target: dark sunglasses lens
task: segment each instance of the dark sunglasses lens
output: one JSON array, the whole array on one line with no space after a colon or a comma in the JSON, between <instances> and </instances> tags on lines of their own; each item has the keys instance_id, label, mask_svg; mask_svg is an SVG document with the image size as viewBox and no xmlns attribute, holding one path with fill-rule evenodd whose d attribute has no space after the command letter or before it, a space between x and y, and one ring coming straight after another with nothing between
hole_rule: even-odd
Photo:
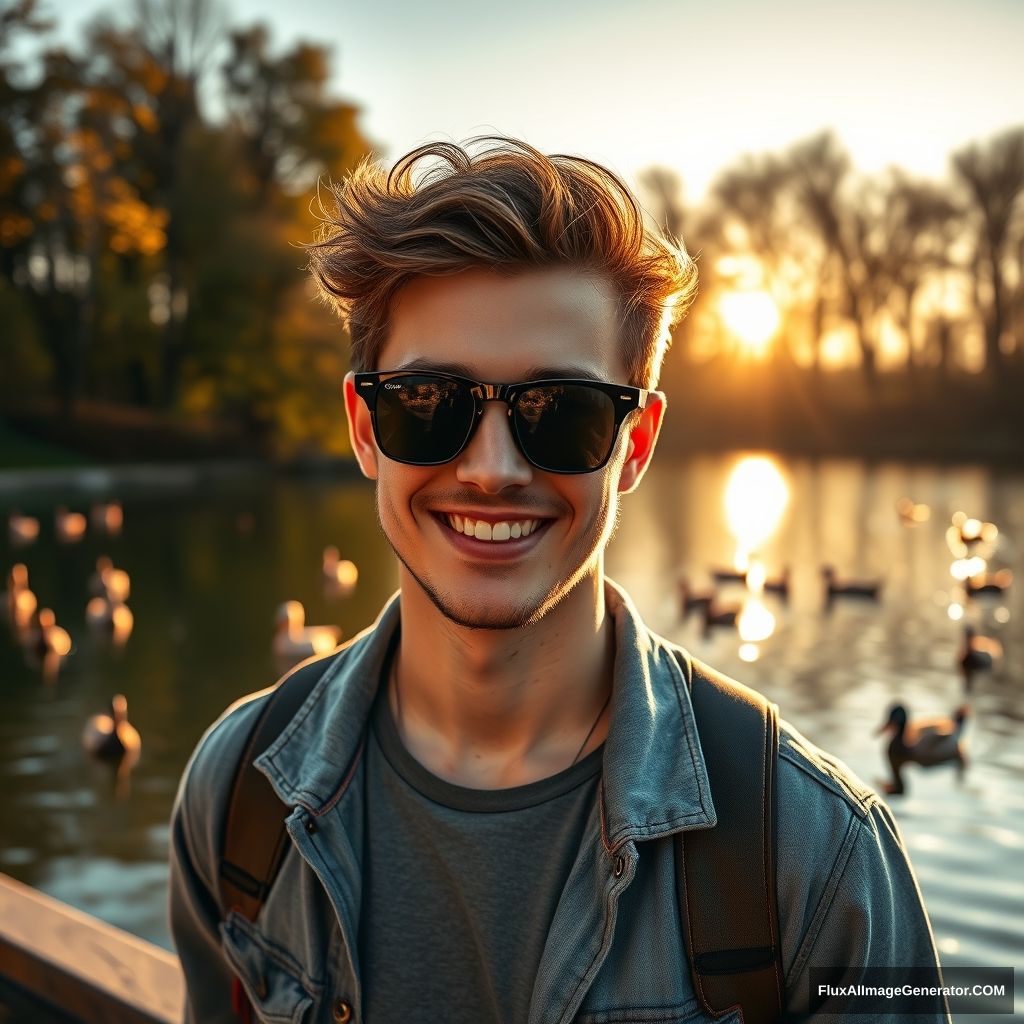
<instances>
[{"instance_id":1,"label":"dark sunglasses lens","mask_svg":"<svg viewBox=\"0 0 1024 1024\"><path fill-rule=\"evenodd\" d=\"M542 468L558 472L584 472L598 468L608 457L615 437L615 407L611 397L599 389L577 384L536 386L521 393L515 405L515 427L524 451L530 459Z\"/></svg>"},{"instance_id":2,"label":"dark sunglasses lens","mask_svg":"<svg viewBox=\"0 0 1024 1024\"><path fill-rule=\"evenodd\" d=\"M385 455L400 461L421 464L441 463L453 458L465 441L472 427L475 413L473 399L467 387L455 381L429 375L404 375L384 381L377 390L376 419L378 442Z\"/></svg>"}]
</instances>

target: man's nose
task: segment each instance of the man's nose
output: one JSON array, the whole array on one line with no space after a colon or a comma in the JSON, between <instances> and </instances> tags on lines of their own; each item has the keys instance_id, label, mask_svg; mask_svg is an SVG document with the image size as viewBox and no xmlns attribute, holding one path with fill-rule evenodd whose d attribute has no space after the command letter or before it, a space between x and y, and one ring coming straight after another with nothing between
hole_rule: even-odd
<instances>
[{"instance_id":1,"label":"man's nose","mask_svg":"<svg viewBox=\"0 0 1024 1024\"><path fill-rule=\"evenodd\" d=\"M481 420L470 443L457 460L456 474L460 482L476 484L483 492L496 493L509 486L529 484L534 471L516 446L511 430L511 419L506 405L499 401L486 401Z\"/></svg>"}]
</instances>

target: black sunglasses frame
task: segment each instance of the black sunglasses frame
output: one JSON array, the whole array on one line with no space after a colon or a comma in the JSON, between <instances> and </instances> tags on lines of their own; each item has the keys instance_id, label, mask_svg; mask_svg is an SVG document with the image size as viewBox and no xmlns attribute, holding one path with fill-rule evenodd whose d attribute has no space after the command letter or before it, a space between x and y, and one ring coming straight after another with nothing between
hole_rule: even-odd
<instances>
[{"instance_id":1,"label":"black sunglasses frame","mask_svg":"<svg viewBox=\"0 0 1024 1024\"><path fill-rule=\"evenodd\" d=\"M494 400L506 403L511 435L518 450L531 465L543 471L563 475L579 475L600 470L606 465L616 444L622 423L631 412L645 408L650 395L655 392L639 388L583 378L546 378L516 383L492 384L440 371L403 370L358 372L353 375L356 391L368 407L377 445L386 457L402 464L422 466L443 465L456 459L470 443L481 421L485 402ZM609 450L599 465L579 470L550 469L532 459L524 448L512 415L516 401L523 392L533 388L559 385L577 385L599 391L612 398L614 409L614 428ZM462 446L448 458L431 461L411 461L394 457L384 449L378 432L376 409L377 398L382 385L399 377L433 377L456 382L466 386L474 402L475 415Z\"/></svg>"}]
</instances>

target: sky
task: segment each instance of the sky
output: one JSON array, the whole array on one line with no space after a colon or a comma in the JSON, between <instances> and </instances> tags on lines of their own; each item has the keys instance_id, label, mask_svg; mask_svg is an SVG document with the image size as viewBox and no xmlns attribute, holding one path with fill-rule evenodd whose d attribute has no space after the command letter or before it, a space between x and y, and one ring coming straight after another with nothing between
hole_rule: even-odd
<instances>
[{"instance_id":1,"label":"sky","mask_svg":"<svg viewBox=\"0 0 1024 1024\"><path fill-rule=\"evenodd\" d=\"M861 170L870 174L894 163L927 178L945 175L951 150L1024 121L1024 3L1019 0L861 0L857 3L790 0L756 3L739 0L438 0L332 0L232 0L227 5L230 24L266 21L281 48L300 38L333 48L335 91L362 108L361 129L389 162L424 141L498 132L521 137L544 151L582 154L606 164L633 182L643 168L656 164L674 168L685 181L687 199L699 199L716 172L745 153L776 151L825 127L834 128ZM49 7L72 40L84 22L99 10L130 11L130 0L50 0Z\"/></svg>"}]
</instances>

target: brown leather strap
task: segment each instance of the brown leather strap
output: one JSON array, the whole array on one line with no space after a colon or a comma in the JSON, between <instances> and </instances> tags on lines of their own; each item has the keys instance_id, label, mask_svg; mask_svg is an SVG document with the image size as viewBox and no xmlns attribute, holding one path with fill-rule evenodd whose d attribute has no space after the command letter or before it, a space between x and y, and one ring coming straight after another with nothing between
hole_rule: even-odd
<instances>
[{"instance_id":1,"label":"brown leather strap","mask_svg":"<svg viewBox=\"0 0 1024 1024\"><path fill-rule=\"evenodd\" d=\"M715 828L679 833L676 848L678 900L697 995L706 1013L715 1018L739 1007L744 1024L769 1024L783 1019L783 990L776 887L776 839L775 775L778 750L778 710L757 693L693 659L689 675L691 695L717 819Z\"/></svg>"},{"instance_id":2,"label":"brown leather strap","mask_svg":"<svg viewBox=\"0 0 1024 1024\"><path fill-rule=\"evenodd\" d=\"M290 809L281 802L266 776L252 763L283 732L332 660L320 657L304 663L294 669L279 682L265 702L253 725L242 756L238 764L224 825L219 880L222 914L234 908L250 920L255 920L290 845L284 822Z\"/></svg>"}]
</instances>

